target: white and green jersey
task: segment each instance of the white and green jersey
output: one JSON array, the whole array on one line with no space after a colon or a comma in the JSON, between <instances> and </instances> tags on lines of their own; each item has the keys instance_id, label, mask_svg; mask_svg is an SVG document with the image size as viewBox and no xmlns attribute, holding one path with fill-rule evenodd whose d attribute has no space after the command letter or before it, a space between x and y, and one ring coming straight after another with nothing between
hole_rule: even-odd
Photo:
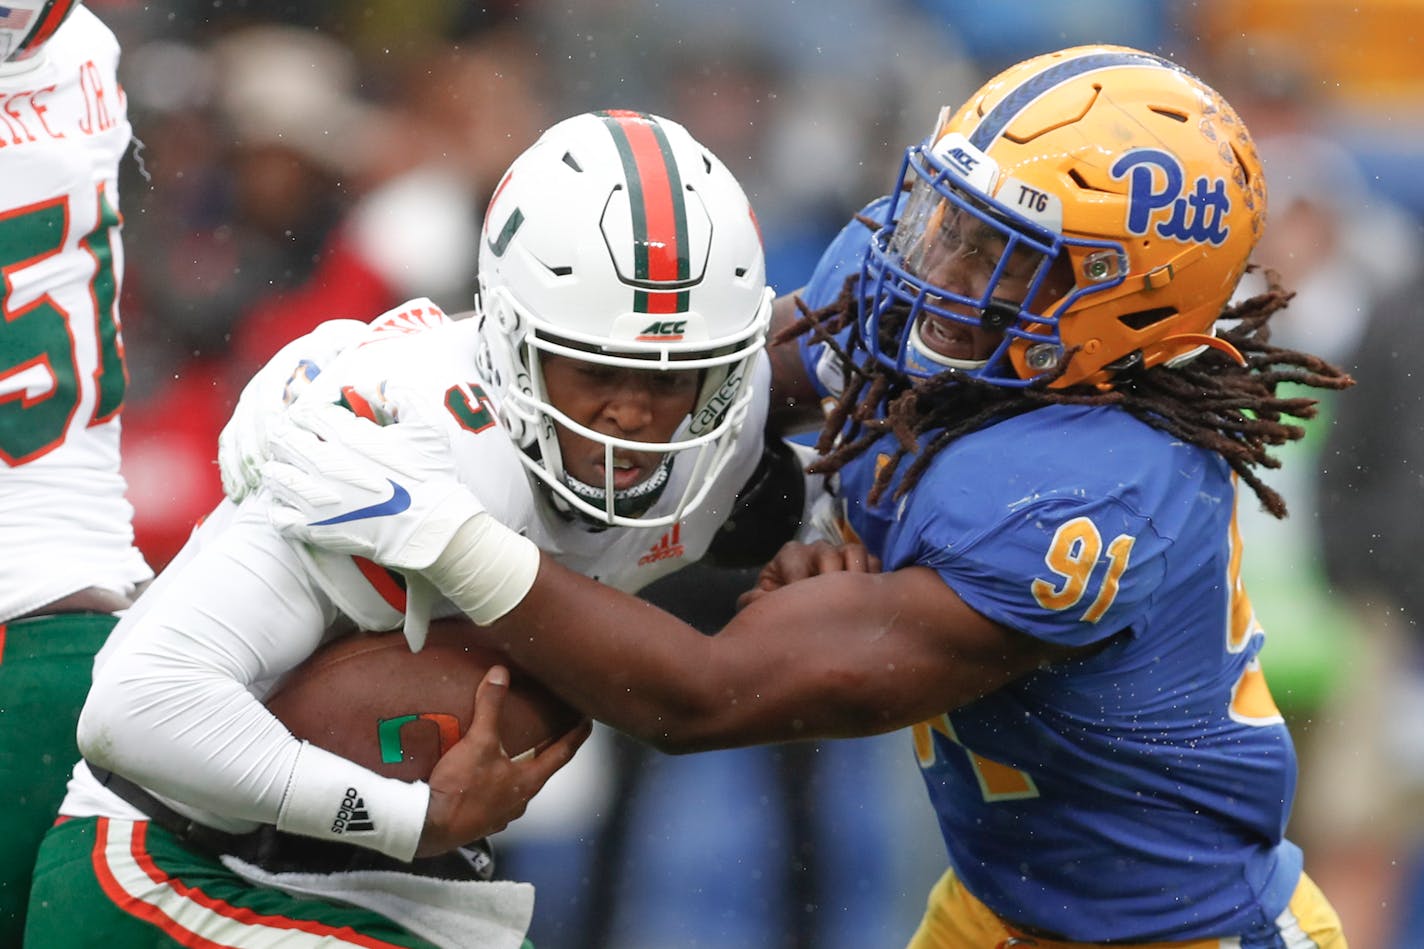
<instances>
[{"instance_id":1,"label":"white and green jersey","mask_svg":"<svg viewBox=\"0 0 1424 949\"><path fill-rule=\"evenodd\" d=\"M207 518L143 597L124 615L96 659L94 681L79 728L98 721L115 748L124 748L122 773L205 825L240 832L262 823L366 846L406 860L415 852L428 790L334 758L325 762L323 777L359 790L375 829L352 836L345 827L284 824L282 807L295 783L304 792L314 779L296 777L298 759L309 751L261 703L276 682L324 643L353 629L400 629L408 606L404 576L363 558L319 550L283 538L269 523L270 496L262 490L235 506L226 500ZM610 527L601 531L559 515L535 486L499 416L499 389L479 369L477 324L449 319L427 300L416 300L375 320L367 337L352 344L316 374L298 398L345 401L359 414L366 414L361 394L380 384L396 405L419 405L447 428L459 478L489 512L567 567L630 592L701 557L731 513L733 501L760 461L771 371L765 354L757 357L750 380L757 393L732 453L703 503L666 528ZM82 763L75 771L61 814L139 819L143 816L100 785ZM672 513L689 474L674 464L667 489L648 514ZM434 616L456 615L457 609L443 599L431 607ZM165 702L139 700L130 685L147 696L163 693Z\"/></svg>"},{"instance_id":2,"label":"white and green jersey","mask_svg":"<svg viewBox=\"0 0 1424 949\"><path fill-rule=\"evenodd\" d=\"M500 389L482 374L478 354L479 338L472 323L448 320L429 300L414 300L373 322L370 341L349 349L324 369L302 397L336 401L347 387L367 388L377 382L409 391L438 411L449 433L461 480L499 521L523 533L563 565L630 594L702 557L730 514L737 495L760 461L771 369L765 355L754 361L750 383L756 395L728 462L704 500L675 523L661 528L591 528L585 520L560 514L531 481L507 432L499 423ZM366 629L391 629L402 625L406 603L400 575L351 556L304 548L307 566L342 612ZM646 515L651 518L673 512L691 476L687 467L673 465L665 491ZM452 615L459 610L447 603L438 606L436 615Z\"/></svg>"},{"instance_id":3,"label":"white and green jersey","mask_svg":"<svg viewBox=\"0 0 1424 949\"><path fill-rule=\"evenodd\" d=\"M133 544L132 513L119 467L119 418L127 383L118 310L123 255L119 234L117 169L132 136L116 71L119 49L113 34L81 5L32 59L0 68L0 380L0 521L6 536L0 548L0 623L89 585L126 593L152 573Z\"/></svg>"}]
</instances>

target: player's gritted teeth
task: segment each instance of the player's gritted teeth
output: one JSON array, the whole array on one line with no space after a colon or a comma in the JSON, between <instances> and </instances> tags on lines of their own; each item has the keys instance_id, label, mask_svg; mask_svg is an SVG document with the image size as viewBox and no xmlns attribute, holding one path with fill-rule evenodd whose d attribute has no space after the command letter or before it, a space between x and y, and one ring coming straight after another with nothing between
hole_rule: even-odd
<instances>
[{"instance_id":1,"label":"player's gritted teeth","mask_svg":"<svg viewBox=\"0 0 1424 949\"><path fill-rule=\"evenodd\" d=\"M941 355L956 359L972 359L981 357L982 353L976 351L977 346L973 329L967 325L954 321L926 314L921 319L919 331L923 343Z\"/></svg>"},{"instance_id":2,"label":"player's gritted teeth","mask_svg":"<svg viewBox=\"0 0 1424 949\"><path fill-rule=\"evenodd\" d=\"M613 487L617 490L623 490L635 486L647 477L656 467L656 456L645 458L642 454L632 455L614 454ZM606 469L601 455L591 464L596 477L590 482L597 485L602 485L606 476Z\"/></svg>"}]
</instances>

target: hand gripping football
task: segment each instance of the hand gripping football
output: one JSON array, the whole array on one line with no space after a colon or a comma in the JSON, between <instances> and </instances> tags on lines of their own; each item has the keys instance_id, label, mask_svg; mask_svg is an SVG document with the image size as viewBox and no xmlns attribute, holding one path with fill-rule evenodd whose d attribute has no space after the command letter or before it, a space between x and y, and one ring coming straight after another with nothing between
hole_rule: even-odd
<instances>
[{"instance_id":1,"label":"hand gripping football","mask_svg":"<svg viewBox=\"0 0 1424 949\"><path fill-rule=\"evenodd\" d=\"M501 664L510 670L510 687L502 709L499 731L505 751L513 757L541 748L577 725L582 716L496 650L479 644L473 623L460 617L431 621L428 640L421 652L412 654L401 632L355 634L325 645L283 678L264 703L296 736L389 777L412 781L427 779L438 759L470 726L476 689L490 665Z\"/></svg>"}]
</instances>

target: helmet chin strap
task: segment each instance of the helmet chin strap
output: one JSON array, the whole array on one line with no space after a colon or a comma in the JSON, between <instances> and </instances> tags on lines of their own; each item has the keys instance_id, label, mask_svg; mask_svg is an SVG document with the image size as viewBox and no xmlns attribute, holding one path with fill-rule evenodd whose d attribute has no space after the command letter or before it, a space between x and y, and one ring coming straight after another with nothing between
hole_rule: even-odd
<instances>
[{"instance_id":1,"label":"helmet chin strap","mask_svg":"<svg viewBox=\"0 0 1424 949\"><path fill-rule=\"evenodd\" d=\"M671 453L663 455L657 467L649 477L631 487L614 492L614 514L625 517L639 517L652 507L659 498L669 482L672 457ZM606 509L607 494L603 487L595 487L573 477L566 470L563 474L563 484L578 497L594 506Z\"/></svg>"}]
</instances>

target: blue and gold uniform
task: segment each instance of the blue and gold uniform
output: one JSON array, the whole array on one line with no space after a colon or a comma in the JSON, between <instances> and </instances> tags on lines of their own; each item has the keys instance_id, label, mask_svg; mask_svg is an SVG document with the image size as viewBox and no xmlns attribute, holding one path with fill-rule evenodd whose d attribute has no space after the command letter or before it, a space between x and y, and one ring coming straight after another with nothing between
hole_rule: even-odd
<instances>
[{"instance_id":1,"label":"blue and gold uniform","mask_svg":"<svg viewBox=\"0 0 1424 949\"><path fill-rule=\"evenodd\" d=\"M1316 911L1330 913L1302 873L1302 852L1283 836L1297 779L1292 740L1266 689L1259 658L1265 639L1240 582L1235 477L1221 456L1174 438L1113 407L1054 404L1001 419L952 442L932 459L912 491L895 500L904 464L877 505L866 501L880 465L899 447L892 434L840 470L837 493L845 526L882 559L885 571L913 565L931 567L970 607L999 624L1054 644L1094 648L1081 658L1052 665L914 728L915 749L953 868L932 896L928 928L938 913L964 940L974 913L990 909L1008 936L1142 943L1240 938L1242 946L1296 945ZM871 231L854 222L832 244L802 296L813 309L835 302L846 276L858 273ZM802 344L811 374L832 391L839 374L824 344ZM884 217L884 199L864 209L862 217Z\"/></svg>"}]
</instances>

